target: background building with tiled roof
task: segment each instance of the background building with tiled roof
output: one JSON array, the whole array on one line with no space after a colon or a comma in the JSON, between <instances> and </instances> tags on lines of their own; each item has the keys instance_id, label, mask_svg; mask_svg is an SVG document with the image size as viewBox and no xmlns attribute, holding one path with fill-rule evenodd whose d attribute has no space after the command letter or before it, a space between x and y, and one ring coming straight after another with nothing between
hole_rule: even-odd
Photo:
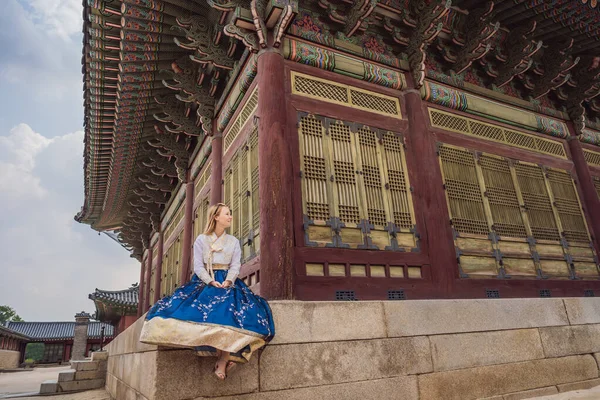
<instances>
[{"instance_id":1,"label":"background building with tiled roof","mask_svg":"<svg viewBox=\"0 0 600 400\"><path fill-rule=\"evenodd\" d=\"M30 337L24 334L8 328L0 324L0 370L16 368L23 361L23 357L26 345L31 339Z\"/></svg>"},{"instance_id":2,"label":"background building with tiled roof","mask_svg":"<svg viewBox=\"0 0 600 400\"><path fill-rule=\"evenodd\" d=\"M62 321L60 322L9 322L7 327L10 331L28 338L28 342L33 343L44 343L44 352L43 359L39 362L46 363L53 363L66 361L70 360L74 341L76 321ZM114 329L112 325L102 322L89 322L87 330L87 340L85 352L86 357L91 352L110 342L114 336Z\"/></svg>"},{"instance_id":3,"label":"background building with tiled roof","mask_svg":"<svg viewBox=\"0 0 600 400\"><path fill-rule=\"evenodd\" d=\"M123 331L136 320L137 314L139 291L139 285L133 284L130 288L119 291L107 291L96 288L94 293L90 294L89 297L94 303L96 307L95 319L110 324L115 327L115 335Z\"/></svg>"}]
</instances>

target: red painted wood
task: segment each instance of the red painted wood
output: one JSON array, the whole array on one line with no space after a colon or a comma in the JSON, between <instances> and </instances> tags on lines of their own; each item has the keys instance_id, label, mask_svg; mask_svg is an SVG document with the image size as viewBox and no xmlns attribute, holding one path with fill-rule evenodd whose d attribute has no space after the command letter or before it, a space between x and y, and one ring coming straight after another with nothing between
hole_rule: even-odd
<instances>
[{"instance_id":1,"label":"red painted wood","mask_svg":"<svg viewBox=\"0 0 600 400\"><path fill-rule=\"evenodd\" d=\"M411 90L404 95L409 123L407 134L410 144L408 151L413 156L409 160L408 169L413 171L417 177L411 181L415 184L413 200L421 206L424 220L421 236L426 241L431 265L431 272L433 281L442 295L447 296L452 290L452 282L458 275L458 270L449 215L443 187L443 182L436 152L436 145L434 137L428 132L427 120L420 94L417 90Z\"/></svg>"},{"instance_id":2,"label":"red painted wood","mask_svg":"<svg viewBox=\"0 0 600 400\"><path fill-rule=\"evenodd\" d=\"M146 271L145 294L145 298L146 300L143 306L143 312L146 312L150 308L149 304L149 300L151 284L151 277L153 258L153 246L150 246L148 250L147 265ZM151 242L151 237L149 239Z\"/></svg>"},{"instance_id":3,"label":"red painted wood","mask_svg":"<svg viewBox=\"0 0 600 400\"><path fill-rule=\"evenodd\" d=\"M222 192L223 184L223 138L221 133L217 133L212 138L211 162L210 205L216 204L222 201L223 196Z\"/></svg>"},{"instance_id":4,"label":"red painted wood","mask_svg":"<svg viewBox=\"0 0 600 400\"><path fill-rule=\"evenodd\" d=\"M145 267L145 263L143 260L140 264L140 278L138 288L139 286L139 296L138 294L139 299L137 315L139 317L141 317L143 313L144 295L144 291L143 289L145 284L144 279Z\"/></svg>"},{"instance_id":5,"label":"red painted wood","mask_svg":"<svg viewBox=\"0 0 600 400\"><path fill-rule=\"evenodd\" d=\"M189 181L186 185L186 194L184 206L185 207L184 214L184 225L182 247L183 247L180 279L180 285L184 284L189 280L190 272L191 255L193 227L192 223L194 219L193 205L194 197L194 183Z\"/></svg>"},{"instance_id":6,"label":"red painted wood","mask_svg":"<svg viewBox=\"0 0 600 400\"><path fill-rule=\"evenodd\" d=\"M592 176L584 155L582 145L575 134L572 122L568 122L568 126L572 136L569 138L568 142L576 172L579 192L580 191L581 202L585 213L588 219L588 226L590 233L594 239L593 241L598 254L600 254L600 200L594 186Z\"/></svg>"},{"instance_id":7,"label":"red painted wood","mask_svg":"<svg viewBox=\"0 0 600 400\"><path fill-rule=\"evenodd\" d=\"M293 255L292 206L292 160L289 144L290 137L296 133L290 132L287 121L285 87L284 59L282 55L274 49L268 49L259 53L257 78L259 95L258 100L259 132L258 137L259 149L260 225L261 237L260 246L261 296L270 299L293 299L293 277L292 259Z\"/></svg>"},{"instance_id":8,"label":"red painted wood","mask_svg":"<svg viewBox=\"0 0 600 400\"><path fill-rule=\"evenodd\" d=\"M163 232L159 232L159 236L157 248L158 253L156 270L155 273L156 279L155 279L153 303L156 303L161 297L160 289L161 287L162 273L163 251L163 241L164 237Z\"/></svg>"}]
</instances>

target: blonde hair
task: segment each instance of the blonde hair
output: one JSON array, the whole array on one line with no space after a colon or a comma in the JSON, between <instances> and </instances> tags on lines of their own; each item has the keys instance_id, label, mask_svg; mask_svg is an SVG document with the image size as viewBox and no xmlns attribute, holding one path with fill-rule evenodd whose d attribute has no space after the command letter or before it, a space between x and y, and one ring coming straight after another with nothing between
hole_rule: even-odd
<instances>
[{"instance_id":1,"label":"blonde hair","mask_svg":"<svg viewBox=\"0 0 600 400\"><path fill-rule=\"evenodd\" d=\"M211 235L215 231L216 227L216 218L224 207L229 207L223 203L217 203L217 204L210 206L207 213L207 222L204 231L204 235Z\"/></svg>"}]
</instances>

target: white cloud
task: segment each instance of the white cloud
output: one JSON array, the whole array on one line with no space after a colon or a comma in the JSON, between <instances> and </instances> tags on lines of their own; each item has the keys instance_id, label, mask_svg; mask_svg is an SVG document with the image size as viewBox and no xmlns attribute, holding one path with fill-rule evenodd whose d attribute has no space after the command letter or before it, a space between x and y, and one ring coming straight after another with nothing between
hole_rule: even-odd
<instances>
[{"instance_id":1,"label":"white cloud","mask_svg":"<svg viewBox=\"0 0 600 400\"><path fill-rule=\"evenodd\" d=\"M4 211L0 218L0 252L2 259L0 266L0 304L11 305L25 320L72 320L75 313L83 310L94 312L94 305L87 297L96 287L109 290L125 289L139 280L139 262L129 258L127 252L110 239L74 221L73 217L83 204L83 132L79 131L49 139L37 133L26 124L19 124L6 136L0 136L0 208Z\"/></svg>"},{"instance_id":2,"label":"white cloud","mask_svg":"<svg viewBox=\"0 0 600 400\"><path fill-rule=\"evenodd\" d=\"M33 11L32 15L35 21L45 28L50 35L54 35L67 40L69 36L81 31L82 2L78 0L27 0L26 2L31 7Z\"/></svg>"}]
</instances>

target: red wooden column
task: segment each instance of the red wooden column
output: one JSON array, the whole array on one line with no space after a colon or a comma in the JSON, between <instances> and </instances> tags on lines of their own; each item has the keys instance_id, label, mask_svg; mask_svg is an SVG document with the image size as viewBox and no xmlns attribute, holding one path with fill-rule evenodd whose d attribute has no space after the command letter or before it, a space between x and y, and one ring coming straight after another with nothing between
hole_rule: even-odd
<instances>
[{"instance_id":1,"label":"red wooden column","mask_svg":"<svg viewBox=\"0 0 600 400\"><path fill-rule=\"evenodd\" d=\"M151 243L152 233L147 241L151 244L150 245L148 249L148 254L146 271L145 292L145 302L143 307L142 312L146 312L150 308L149 304L149 300L151 283L151 274L153 259L153 247Z\"/></svg>"},{"instance_id":2,"label":"red wooden column","mask_svg":"<svg viewBox=\"0 0 600 400\"><path fill-rule=\"evenodd\" d=\"M194 219L193 207L194 197L194 181L190 182L186 183L186 190L184 218L183 241L182 245L183 249L182 261L181 266L180 285L182 285L189 281L191 256L193 219Z\"/></svg>"},{"instance_id":3,"label":"red wooden column","mask_svg":"<svg viewBox=\"0 0 600 400\"><path fill-rule=\"evenodd\" d=\"M568 143L577 176L579 185L583 196L582 201L582 205L586 212L591 222L590 231L594 238L594 242L597 252L600 252L600 201L596 192L591 174L584 156L582 145L575 134L571 121L568 124L571 135L568 139Z\"/></svg>"},{"instance_id":4,"label":"red wooden column","mask_svg":"<svg viewBox=\"0 0 600 400\"><path fill-rule=\"evenodd\" d=\"M211 159L211 172L210 205L213 205L222 202L222 190L223 168L222 162L223 152L223 137L221 132L215 132L214 136L211 138L212 142Z\"/></svg>"},{"instance_id":5,"label":"red wooden column","mask_svg":"<svg viewBox=\"0 0 600 400\"><path fill-rule=\"evenodd\" d=\"M433 284L439 289L439 297L449 297L452 290L453 281L458 274L450 220L443 188L443 182L436 151L436 144L433 136L429 131L420 93L416 90L409 90L405 95L409 124L408 134L411 150L418 165L414 169L417 177L415 197L422 207L425 223L425 227Z\"/></svg>"},{"instance_id":6,"label":"red wooden column","mask_svg":"<svg viewBox=\"0 0 600 400\"><path fill-rule=\"evenodd\" d=\"M137 314L138 318L142 316L143 312L144 296L144 287L145 281L144 283L145 271L145 264L142 259L142 261L140 267L140 279L138 287L139 292L138 301L138 309Z\"/></svg>"},{"instance_id":7,"label":"red wooden column","mask_svg":"<svg viewBox=\"0 0 600 400\"><path fill-rule=\"evenodd\" d=\"M163 240L164 236L162 231L159 232L158 245L157 244L158 249L157 264L155 274L154 296L153 303L155 303L159 301L161 297L160 289L161 289L162 270L163 248L164 243Z\"/></svg>"},{"instance_id":8,"label":"red wooden column","mask_svg":"<svg viewBox=\"0 0 600 400\"><path fill-rule=\"evenodd\" d=\"M293 239L292 198L292 160L289 145L286 103L284 61L282 54L276 48L268 48L258 53L258 105L259 127L258 140L259 152L260 230L261 234L260 249L260 295L269 299L293 299Z\"/></svg>"}]
</instances>

